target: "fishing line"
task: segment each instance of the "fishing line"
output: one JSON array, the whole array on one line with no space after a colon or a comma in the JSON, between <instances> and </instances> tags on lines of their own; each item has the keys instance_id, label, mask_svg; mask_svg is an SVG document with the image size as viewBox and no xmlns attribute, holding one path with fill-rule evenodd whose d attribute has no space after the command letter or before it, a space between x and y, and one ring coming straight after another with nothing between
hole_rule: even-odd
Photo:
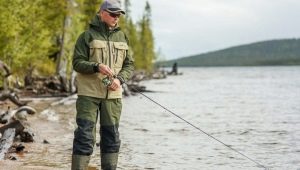
<instances>
[{"instance_id":1,"label":"fishing line","mask_svg":"<svg viewBox=\"0 0 300 170\"><path fill-rule=\"evenodd\" d=\"M260 167L265 169L267 170L269 169L265 166L259 163L253 159L244 154L237 150L231 147L215 137L206 132L200 128L191 123L180 116L167 108L159 103L157 102L153 99L143 93L139 90L133 87L137 92L154 103L162 108L175 116L188 124L201 132L205 134L216 141L222 144L228 148L241 155L246 158L252 162L256 164ZM129 84L123 83L127 85Z\"/></svg>"}]
</instances>

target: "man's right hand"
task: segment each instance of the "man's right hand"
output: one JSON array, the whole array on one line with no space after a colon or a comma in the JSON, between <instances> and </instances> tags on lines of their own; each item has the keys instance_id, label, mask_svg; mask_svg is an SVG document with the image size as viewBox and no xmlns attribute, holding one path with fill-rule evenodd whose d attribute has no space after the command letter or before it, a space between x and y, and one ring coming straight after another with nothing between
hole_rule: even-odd
<instances>
[{"instance_id":1,"label":"man's right hand","mask_svg":"<svg viewBox=\"0 0 300 170\"><path fill-rule=\"evenodd\" d=\"M113 74L112 70L109 68L110 67L104 64L99 64L98 67L99 72L103 74L103 75L107 75L111 77L113 76Z\"/></svg>"}]
</instances>

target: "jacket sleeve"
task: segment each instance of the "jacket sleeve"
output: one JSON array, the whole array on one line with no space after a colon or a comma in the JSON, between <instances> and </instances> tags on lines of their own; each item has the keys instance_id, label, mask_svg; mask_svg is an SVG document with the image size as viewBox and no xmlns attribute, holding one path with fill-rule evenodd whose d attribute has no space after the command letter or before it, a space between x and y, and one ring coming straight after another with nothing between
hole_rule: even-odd
<instances>
[{"instance_id":1,"label":"jacket sleeve","mask_svg":"<svg viewBox=\"0 0 300 170\"><path fill-rule=\"evenodd\" d=\"M128 80L131 76L132 73L134 69L134 61L131 55L128 54L128 50L126 53L127 53L126 57L123 63L122 68L118 74L117 77L120 80L121 84L122 84L128 81Z\"/></svg>"},{"instance_id":2,"label":"jacket sleeve","mask_svg":"<svg viewBox=\"0 0 300 170\"><path fill-rule=\"evenodd\" d=\"M84 74L91 74L97 72L97 64L99 63L89 61L89 46L86 41L86 37L85 36L86 32L85 32L81 34L77 40L74 51L73 59L72 61L73 69L77 72Z\"/></svg>"}]
</instances>

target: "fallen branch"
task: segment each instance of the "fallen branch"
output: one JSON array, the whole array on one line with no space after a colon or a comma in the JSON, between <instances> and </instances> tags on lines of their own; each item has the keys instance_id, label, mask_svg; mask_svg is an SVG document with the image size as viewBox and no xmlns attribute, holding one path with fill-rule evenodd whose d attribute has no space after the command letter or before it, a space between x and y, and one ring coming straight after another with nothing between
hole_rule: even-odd
<instances>
[{"instance_id":1,"label":"fallen branch","mask_svg":"<svg viewBox=\"0 0 300 170\"><path fill-rule=\"evenodd\" d=\"M19 120L15 120L17 121L14 121L1 127L0 128L0 133L3 134L4 134L4 132L8 129L12 128L16 130L15 131L16 135L18 135L22 133L24 131L25 127Z\"/></svg>"},{"instance_id":2,"label":"fallen branch","mask_svg":"<svg viewBox=\"0 0 300 170\"><path fill-rule=\"evenodd\" d=\"M4 92L0 93L0 101L6 101L4 100L8 99L12 102L18 106L23 106L27 104L26 102L21 102L19 99L19 98L15 93L7 91L2 91Z\"/></svg>"},{"instance_id":3,"label":"fallen branch","mask_svg":"<svg viewBox=\"0 0 300 170\"><path fill-rule=\"evenodd\" d=\"M0 141L0 160L3 160L4 159L6 154L11 146L12 146L15 135L15 130L14 128L10 128L6 130L5 130L4 134Z\"/></svg>"},{"instance_id":4,"label":"fallen branch","mask_svg":"<svg viewBox=\"0 0 300 170\"><path fill-rule=\"evenodd\" d=\"M0 133L3 134L6 130L11 128L15 129L15 136L17 137L19 134L21 142L33 142L34 140L33 138L34 134L28 127L28 125L23 120L23 124L21 121L17 120L14 121L1 127L0 128Z\"/></svg>"}]
</instances>

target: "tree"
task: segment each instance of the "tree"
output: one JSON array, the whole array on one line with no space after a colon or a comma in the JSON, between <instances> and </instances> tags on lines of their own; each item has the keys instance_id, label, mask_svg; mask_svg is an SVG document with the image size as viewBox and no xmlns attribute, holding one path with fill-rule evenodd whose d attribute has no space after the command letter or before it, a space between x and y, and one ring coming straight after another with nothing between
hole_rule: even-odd
<instances>
[{"instance_id":1,"label":"tree","mask_svg":"<svg viewBox=\"0 0 300 170\"><path fill-rule=\"evenodd\" d=\"M37 0L33 1L29 0L15 0L9 3L3 0L0 1L1 20L0 27L1 31L0 36L0 55L5 62L9 64L13 71L20 74L24 74L24 66L33 67L34 64L38 67L49 66L44 68L53 73L54 69L50 69L51 63L48 57L51 50L53 50L53 34L56 34L56 30L60 27L60 23L58 23L59 17L53 19L52 16L58 16L53 12L58 12L63 13L63 4L58 0L54 3L49 0Z\"/></svg>"},{"instance_id":2,"label":"tree","mask_svg":"<svg viewBox=\"0 0 300 170\"><path fill-rule=\"evenodd\" d=\"M65 84L71 78L72 72L72 57L75 43L78 36L82 31L88 27L89 23L99 9L99 4L101 4L102 0L78 0L77 2L74 0L65 0L66 4L66 12L64 16L63 25L60 38L60 50L57 56L56 63L56 73L65 80Z\"/></svg>"},{"instance_id":3,"label":"tree","mask_svg":"<svg viewBox=\"0 0 300 170\"><path fill-rule=\"evenodd\" d=\"M140 30L139 35L140 33L139 41L141 45L141 56L137 56L136 60L136 64L138 68L140 67L148 71L151 71L152 69L153 62L155 58L154 44L154 40L153 35L151 28L151 9L150 5L147 0L146 4L145 9L142 20L139 23Z\"/></svg>"},{"instance_id":4,"label":"tree","mask_svg":"<svg viewBox=\"0 0 300 170\"><path fill-rule=\"evenodd\" d=\"M71 63L74 45L79 34L89 27L88 25L99 9L103 0L13 0L8 3L7 0L0 0L0 59L10 67L13 75L16 75L22 79L28 72L32 73L32 69L37 75L43 75L64 74L69 75L72 71ZM149 3L146 3L145 12L142 19L136 23L133 22L130 15L130 0L124 0L126 15L120 19L120 25L128 37L131 47L130 52L136 60L137 69L145 69L151 72L152 62L155 58L154 47L154 42L151 27L151 9Z\"/></svg>"},{"instance_id":5,"label":"tree","mask_svg":"<svg viewBox=\"0 0 300 170\"><path fill-rule=\"evenodd\" d=\"M100 8L100 4L102 4L103 0L79 0L81 15L82 13L82 17L81 21L83 22L84 26L84 28L88 28L90 22L95 15L99 10Z\"/></svg>"}]
</instances>

